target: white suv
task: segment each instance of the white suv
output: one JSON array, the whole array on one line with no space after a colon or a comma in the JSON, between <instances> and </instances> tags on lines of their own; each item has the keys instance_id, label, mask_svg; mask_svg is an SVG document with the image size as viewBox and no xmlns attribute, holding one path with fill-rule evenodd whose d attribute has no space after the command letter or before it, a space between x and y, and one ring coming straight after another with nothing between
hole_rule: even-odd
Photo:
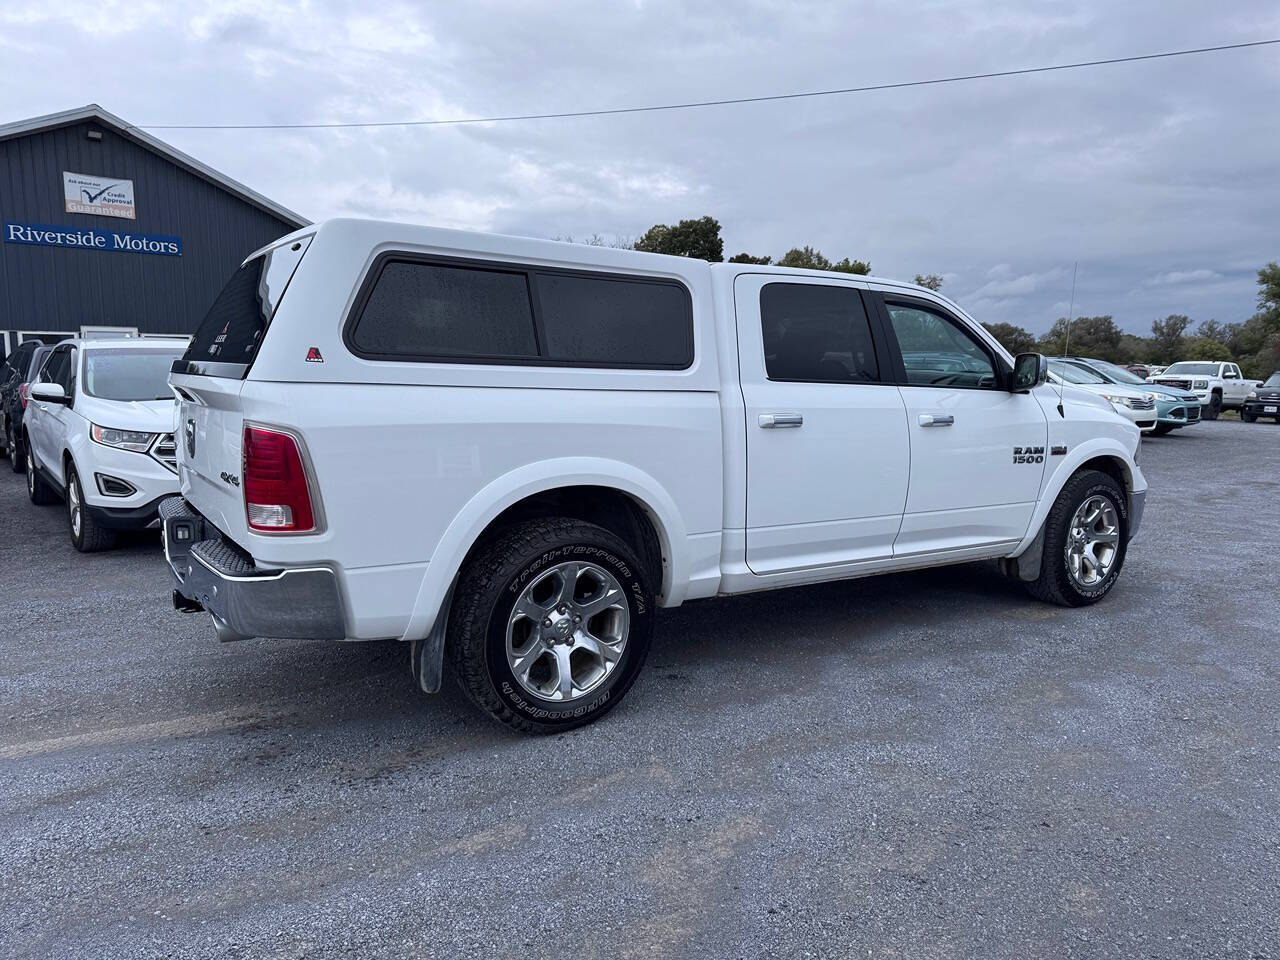
<instances>
[{"instance_id":1,"label":"white suv","mask_svg":"<svg viewBox=\"0 0 1280 960\"><path fill-rule=\"evenodd\" d=\"M181 495L162 504L165 548L179 610L209 611L219 638L403 639L419 686L436 691L445 661L474 703L522 731L552 732L590 721L617 704L636 678L649 648L656 609L696 599L991 558L1045 600L1070 606L1094 603L1112 589L1142 515L1147 484L1134 458L1140 431L1098 396L1046 384L1047 362L1037 353L1013 358L954 302L921 287L866 277L690 259L396 224L337 220L303 230L248 258L220 295L169 380L179 395Z\"/></svg>"},{"instance_id":2,"label":"white suv","mask_svg":"<svg viewBox=\"0 0 1280 960\"><path fill-rule=\"evenodd\" d=\"M32 387L25 416L27 489L33 504L50 504L65 498L70 539L78 550L90 552L112 547L118 531L143 528L157 523L159 502L177 490L174 432L175 398L167 382L170 367L186 350L186 340L93 340L65 340L53 350Z\"/></svg>"}]
</instances>

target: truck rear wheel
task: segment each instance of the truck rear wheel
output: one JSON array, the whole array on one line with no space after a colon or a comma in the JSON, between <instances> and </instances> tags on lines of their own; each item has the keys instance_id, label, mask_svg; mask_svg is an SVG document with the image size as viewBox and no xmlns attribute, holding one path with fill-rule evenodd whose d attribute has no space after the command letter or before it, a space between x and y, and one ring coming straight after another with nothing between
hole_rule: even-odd
<instances>
[{"instance_id":1,"label":"truck rear wheel","mask_svg":"<svg viewBox=\"0 0 1280 960\"><path fill-rule=\"evenodd\" d=\"M506 725L525 732L554 733L592 722L616 706L633 684L646 659L652 635L654 592L648 573L632 548L616 535L594 524L563 517L524 521L477 552L462 571L451 608L446 645L453 672L464 691L484 711Z\"/></svg>"},{"instance_id":2,"label":"truck rear wheel","mask_svg":"<svg viewBox=\"0 0 1280 960\"><path fill-rule=\"evenodd\" d=\"M1038 599L1063 606L1083 606L1097 602L1111 590L1121 570L1126 554L1129 520L1125 494L1115 479L1101 471L1085 470L1072 477L1061 491L1046 520L1043 558L1039 578L1024 585Z\"/></svg>"}]
</instances>

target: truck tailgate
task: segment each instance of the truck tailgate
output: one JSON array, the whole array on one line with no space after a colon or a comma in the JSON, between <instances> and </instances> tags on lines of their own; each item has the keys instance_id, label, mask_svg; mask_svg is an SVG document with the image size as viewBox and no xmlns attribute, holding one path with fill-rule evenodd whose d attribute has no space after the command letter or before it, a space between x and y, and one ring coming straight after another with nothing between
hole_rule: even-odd
<instances>
[{"instance_id":1,"label":"truck tailgate","mask_svg":"<svg viewBox=\"0 0 1280 960\"><path fill-rule=\"evenodd\" d=\"M234 541L246 543L248 531L241 485L243 426L241 397L244 381L238 379L174 373L170 381L179 394L177 444L178 469L181 493L196 510Z\"/></svg>"}]
</instances>

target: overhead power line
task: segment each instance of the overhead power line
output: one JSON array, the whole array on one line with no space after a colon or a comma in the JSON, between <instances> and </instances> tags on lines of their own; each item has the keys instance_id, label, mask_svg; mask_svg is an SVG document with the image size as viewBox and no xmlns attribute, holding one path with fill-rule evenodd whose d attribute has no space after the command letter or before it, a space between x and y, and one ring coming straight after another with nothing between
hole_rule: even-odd
<instances>
[{"instance_id":1,"label":"overhead power line","mask_svg":"<svg viewBox=\"0 0 1280 960\"><path fill-rule=\"evenodd\" d=\"M1148 54L910 81L883 83L842 88L778 94L614 108L446 119L296 123L188 124L136 124L134 128L153 130L253 130L332 129L439 126L574 118L682 110L843 95L1037 74L1245 49L1280 44L1279 38Z\"/></svg>"}]
</instances>

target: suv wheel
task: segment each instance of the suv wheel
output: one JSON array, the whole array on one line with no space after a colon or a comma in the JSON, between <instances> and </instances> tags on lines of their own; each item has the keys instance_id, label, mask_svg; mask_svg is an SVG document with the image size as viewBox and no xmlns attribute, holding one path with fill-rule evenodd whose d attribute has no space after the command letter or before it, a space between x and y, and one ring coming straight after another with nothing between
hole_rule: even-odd
<instances>
[{"instance_id":1,"label":"suv wheel","mask_svg":"<svg viewBox=\"0 0 1280 960\"><path fill-rule=\"evenodd\" d=\"M1218 420L1222 407L1222 396L1216 393L1211 396L1209 403L1202 410L1202 419L1207 420Z\"/></svg>"},{"instance_id":2,"label":"suv wheel","mask_svg":"<svg viewBox=\"0 0 1280 960\"><path fill-rule=\"evenodd\" d=\"M1087 470L1074 475L1061 491L1046 520L1043 558L1039 579L1026 584L1028 591L1038 599L1064 606L1082 606L1097 602L1111 590L1121 570L1126 554L1128 526L1127 502L1123 490L1114 478L1099 471Z\"/></svg>"},{"instance_id":3,"label":"suv wheel","mask_svg":"<svg viewBox=\"0 0 1280 960\"><path fill-rule=\"evenodd\" d=\"M38 473L30 446L25 452L26 476L29 498L34 505L50 505L56 503L59 499L55 492L43 479Z\"/></svg>"},{"instance_id":4,"label":"suv wheel","mask_svg":"<svg viewBox=\"0 0 1280 960\"><path fill-rule=\"evenodd\" d=\"M1249 423L1257 422L1257 413L1246 408L1242 408L1240 414L1242 421Z\"/></svg>"},{"instance_id":5,"label":"suv wheel","mask_svg":"<svg viewBox=\"0 0 1280 960\"><path fill-rule=\"evenodd\" d=\"M114 545L116 537L114 532L99 525L85 505L82 487L74 466L68 465L66 502L71 540L76 549L81 552L95 552L107 549Z\"/></svg>"},{"instance_id":6,"label":"suv wheel","mask_svg":"<svg viewBox=\"0 0 1280 960\"><path fill-rule=\"evenodd\" d=\"M461 573L450 614L447 645L453 672L465 692L484 712L521 732L557 733L591 722L615 707L633 684L647 656L652 633L654 594L647 572L632 548L618 536L594 524L563 517L523 522L478 551Z\"/></svg>"}]
</instances>

